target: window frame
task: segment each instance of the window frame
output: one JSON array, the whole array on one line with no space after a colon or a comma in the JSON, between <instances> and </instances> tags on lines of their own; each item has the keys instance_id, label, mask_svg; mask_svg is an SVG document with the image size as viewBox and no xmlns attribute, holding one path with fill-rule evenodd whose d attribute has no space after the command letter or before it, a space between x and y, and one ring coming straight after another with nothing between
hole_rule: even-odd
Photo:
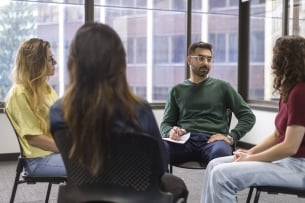
<instances>
[{"instance_id":1,"label":"window frame","mask_svg":"<svg viewBox=\"0 0 305 203\"><path fill-rule=\"evenodd\" d=\"M248 83L249 79L249 59L242 61L239 58L238 63L238 77L237 86L238 91L248 104L254 109L275 112L278 108L278 102L276 101L252 100L248 98L249 92L249 87ZM245 54L245 48L248 48L249 44L249 23L241 23L241 20L249 20L250 11L250 1L239 1L239 12L240 18L239 25L240 23L239 29L239 43L238 56L242 53ZM85 23L87 22L94 21L94 1L90 0L85 0L84 4L85 16ZM283 13L282 17L283 23L282 25L283 35L288 35L288 0L283 0ZM188 18L187 23L191 23L192 7L192 0L186 0L187 18ZM165 105L165 102L152 102L151 105L153 109L163 109ZM187 46L190 43L191 29L187 29L187 34L186 38ZM0 107L4 107L4 101L0 101ZM242 48L241 44L246 44L248 45ZM248 30L248 32L240 32L242 30ZM248 56L249 58L249 52L247 49ZM239 68L243 65L243 69ZM184 75L188 78L188 74ZM185 72L187 73L187 67ZM247 65L245 66L245 62Z\"/></svg>"}]
</instances>

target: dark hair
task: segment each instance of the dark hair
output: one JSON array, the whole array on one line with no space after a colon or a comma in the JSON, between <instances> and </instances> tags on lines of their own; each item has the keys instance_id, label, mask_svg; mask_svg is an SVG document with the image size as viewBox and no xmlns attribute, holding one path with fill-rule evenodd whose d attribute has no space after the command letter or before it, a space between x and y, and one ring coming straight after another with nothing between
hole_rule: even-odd
<instances>
[{"instance_id":1,"label":"dark hair","mask_svg":"<svg viewBox=\"0 0 305 203\"><path fill-rule=\"evenodd\" d=\"M211 53L213 53L212 50L212 46L211 44L200 41L198 42L196 42L190 45L188 49L188 55L190 55L194 53L197 48L207 49L211 51Z\"/></svg>"},{"instance_id":2,"label":"dark hair","mask_svg":"<svg viewBox=\"0 0 305 203\"><path fill-rule=\"evenodd\" d=\"M290 90L297 84L305 81L305 38L298 36L282 36L277 39L274 46L273 51L272 69L275 77L274 79L273 86L275 90L274 92L278 91L283 99L283 101L287 101Z\"/></svg>"},{"instance_id":3,"label":"dark hair","mask_svg":"<svg viewBox=\"0 0 305 203\"><path fill-rule=\"evenodd\" d=\"M126 54L121 39L113 29L107 25L99 23L87 23L79 28L71 44L68 64L68 68L70 79L67 90L62 101L64 118L70 130L73 142L69 157L76 156L81 165L89 169L93 174L97 173L110 153L111 140L111 136L115 130L114 125L115 118L119 118L123 124L133 129L137 129L137 114L136 105L142 101L132 93L127 82L126 75Z\"/></svg>"}]
</instances>

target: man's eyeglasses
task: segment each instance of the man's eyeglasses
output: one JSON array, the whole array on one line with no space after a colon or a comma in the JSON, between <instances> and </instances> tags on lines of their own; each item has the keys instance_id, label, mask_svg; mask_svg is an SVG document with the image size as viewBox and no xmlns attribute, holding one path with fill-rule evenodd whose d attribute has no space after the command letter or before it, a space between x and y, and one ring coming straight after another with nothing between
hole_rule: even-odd
<instances>
[{"instance_id":1,"label":"man's eyeglasses","mask_svg":"<svg viewBox=\"0 0 305 203\"><path fill-rule=\"evenodd\" d=\"M211 63L213 60L214 59L210 56L196 55L198 56L189 56L192 58L197 58L195 59L199 62L201 62L208 61L206 62Z\"/></svg>"}]
</instances>

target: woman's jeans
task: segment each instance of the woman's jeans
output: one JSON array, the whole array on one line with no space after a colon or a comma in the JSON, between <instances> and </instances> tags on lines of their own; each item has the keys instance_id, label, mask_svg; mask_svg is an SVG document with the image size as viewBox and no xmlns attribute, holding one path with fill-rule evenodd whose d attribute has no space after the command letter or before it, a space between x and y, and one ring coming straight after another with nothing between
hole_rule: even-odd
<instances>
[{"instance_id":1,"label":"woman's jeans","mask_svg":"<svg viewBox=\"0 0 305 203\"><path fill-rule=\"evenodd\" d=\"M28 175L35 176L66 176L66 170L61 156L60 153L54 153L44 157L34 158L27 158L26 161L25 167L25 171Z\"/></svg>"},{"instance_id":2,"label":"woman's jeans","mask_svg":"<svg viewBox=\"0 0 305 203\"><path fill-rule=\"evenodd\" d=\"M305 158L294 158L290 157L278 161L272 162L245 161L243 162L232 162L233 156L216 158L209 163L204 176L201 203L230 203L237 202L237 191L240 191L251 186L269 185L270 186L281 186L290 187L305 188Z\"/></svg>"}]
</instances>

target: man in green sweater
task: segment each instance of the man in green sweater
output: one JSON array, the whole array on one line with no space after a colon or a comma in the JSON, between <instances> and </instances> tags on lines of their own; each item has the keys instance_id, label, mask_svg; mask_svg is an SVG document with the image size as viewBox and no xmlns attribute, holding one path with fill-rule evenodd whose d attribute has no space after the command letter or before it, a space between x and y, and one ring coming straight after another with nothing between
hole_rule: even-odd
<instances>
[{"instance_id":1,"label":"man in green sweater","mask_svg":"<svg viewBox=\"0 0 305 203\"><path fill-rule=\"evenodd\" d=\"M172 142L165 141L170 154L170 163L177 164L187 161L201 161L208 162L215 158L230 155L232 155L235 143L238 140L242 137L252 128L255 123L255 116L247 104L229 83L215 78L209 77L208 73L210 72L212 61L212 44L202 42L198 42L193 44L189 47L187 60L190 70L190 78L175 86L171 89L165 109L160 129L163 137L168 137L174 140L179 140L181 135L187 132L191 133L190 139L185 144L179 144ZM229 132L226 114L227 109L231 109L238 121L237 125Z\"/></svg>"}]
</instances>

